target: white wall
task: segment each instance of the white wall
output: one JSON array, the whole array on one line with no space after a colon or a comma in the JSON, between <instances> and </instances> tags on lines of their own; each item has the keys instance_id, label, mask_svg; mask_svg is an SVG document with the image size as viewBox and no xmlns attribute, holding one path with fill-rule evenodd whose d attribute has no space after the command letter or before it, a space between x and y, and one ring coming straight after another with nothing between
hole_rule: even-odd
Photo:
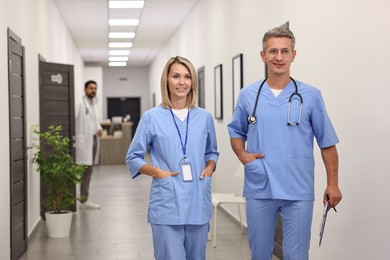
<instances>
[{"instance_id":1,"label":"white wall","mask_svg":"<svg viewBox=\"0 0 390 260\"><path fill-rule=\"evenodd\" d=\"M151 66L150 71L151 93L157 93L157 103L161 102L159 87L160 74L167 60L172 56L181 55L190 59L197 68L205 65L206 95L206 108L214 113L213 67L223 63L224 119L216 122L219 147L221 154L217 172L213 180L217 191L233 191L233 173L237 160L230 147L226 126L232 116L232 80L231 69L232 57L239 53L244 54L244 81L245 85L264 77L264 67L259 56L262 37L265 31L288 21L297 39L297 56L292 66L292 76L299 80L312 84L321 89L331 118L341 141L338 146L340 161L340 185L344 198L338 209L338 213L331 212L327 221L327 228L322 247L318 249L318 233L322 208L322 195L326 185L325 171L317 148L315 149L316 161L316 198L312 228L311 259L387 259L389 242L387 234L390 229L388 217L390 213L389 192L390 175L388 159L390 143L388 132L390 125L389 109L386 102L390 96L388 84L390 33L390 18L387 13L390 8L390 2L383 0L373 2L348 0L344 1L331 0L322 2L305 0L300 1L212 0L201 0L185 22L170 40Z\"/></svg>"},{"instance_id":2,"label":"white wall","mask_svg":"<svg viewBox=\"0 0 390 260\"><path fill-rule=\"evenodd\" d=\"M107 115L107 97L141 97L141 114L151 107L151 100L149 94L149 89L148 68L144 67L126 67L122 68L118 67L105 67L103 70L103 83L104 81L103 97L102 101L103 105L103 119L106 119Z\"/></svg>"},{"instance_id":3,"label":"white wall","mask_svg":"<svg viewBox=\"0 0 390 260\"><path fill-rule=\"evenodd\" d=\"M297 39L297 56L292 68L292 76L298 79L317 86L321 89L329 112L341 141L338 146L340 158L340 183L344 196L336 215L332 211L327 222L327 227L322 248L318 248L318 232L321 210L321 197L326 184L325 173L319 154L316 149L316 198L312 232L311 259L387 259L387 255L390 207L388 202L390 177L387 159L390 142L387 132L390 126L389 110L386 102L390 94L390 89L387 85L388 62L390 54L387 50L390 43L389 15L390 2L383 0L373 2L347 0L343 1L331 0L322 2L305 0L298 1L214 0L201 0L191 14L150 67L149 75L146 69L126 69L107 82L105 68L103 74L104 96L142 96L142 113L150 107L152 93L156 93L157 105L161 100L159 83L163 67L170 56L182 55L190 59L197 68L205 65L206 87L206 106L212 113L214 109L213 67L223 63L224 99L224 119L216 122L221 155L217 172L213 180L217 191L233 191L233 174L230 169L234 169L237 161L230 148L226 126L232 114L231 58L241 52L244 56L244 83L248 84L264 76L264 67L258 55L261 47L261 38L266 30L288 21ZM0 145L2 152L0 166L0 211L9 213L9 146L8 101L7 26L22 38L22 43L26 48L27 128L39 122L38 85L38 52L48 61L75 65L75 89L81 89L85 79L81 58L52 0L27 1L19 0L10 1L0 0L0 79L0 109L4 120L0 132ZM29 165L29 232L39 219L39 179L33 166ZM9 259L9 214L0 214L0 259ZM126 84L117 80L122 76L130 78Z\"/></svg>"},{"instance_id":4,"label":"white wall","mask_svg":"<svg viewBox=\"0 0 390 260\"><path fill-rule=\"evenodd\" d=\"M22 39L22 44L25 48L26 103L27 133L27 145L29 146L31 138L31 126L39 123L39 95L38 54L40 54L49 62L61 63L74 65L74 74L76 88L82 79L83 63L75 45L53 1L49 0L30 1L16 0L12 1L0 0L0 82L0 109L3 122L0 131L0 149L2 155L0 159L0 199L0 211L4 213L0 215L0 259L10 259L10 206L9 151L9 129L8 86L7 29L8 27ZM29 160L28 165L28 228L29 234L39 220L39 175ZM31 153L28 158L32 158Z\"/></svg>"}]
</instances>

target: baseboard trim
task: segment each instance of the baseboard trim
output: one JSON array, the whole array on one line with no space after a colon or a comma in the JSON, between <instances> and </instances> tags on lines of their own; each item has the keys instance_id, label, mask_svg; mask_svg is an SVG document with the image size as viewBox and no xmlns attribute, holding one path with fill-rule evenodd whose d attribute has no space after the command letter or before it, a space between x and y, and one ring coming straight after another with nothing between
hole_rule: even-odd
<instances>
[{"instance_id":1,"label":"baseboard trim","mask_svg":"<svg viewBox=\"0 0 390 260\"><path fill-rule=\"evenodd\" d=\"M32 228L31 229L30 231L29 229L28 237L30 237L36 230L36 229L42 218L40 216L36 221Z\"/></svg>"}]
</instances>

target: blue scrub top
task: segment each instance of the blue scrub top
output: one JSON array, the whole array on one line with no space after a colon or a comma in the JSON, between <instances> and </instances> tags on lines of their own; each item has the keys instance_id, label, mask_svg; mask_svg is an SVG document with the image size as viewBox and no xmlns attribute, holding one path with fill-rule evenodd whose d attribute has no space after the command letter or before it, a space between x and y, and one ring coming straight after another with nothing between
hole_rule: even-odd
<instances>
[{"instance_id":1,"label":"blue scrub top","mask_svg":"<svg viewBox=\"0 0 390 260\"><path fill-rule=\"evenodd\" d=\"M189 111L187 154L187 160L191 165L193 181L189 182L184 182L181 174L171 177L160 179L152 178L148 216L148 221L152 224L177 225L184 225L188 224L201 225L208 223L212 215L211 192L211 177L207 177L202 180L199 179L201 172L206 166L207 161L212 160L217 162L219 154L217 150L217 146L214 122L210 113L201 108L194 108ZM146 162L144 156L149 148L152 161L152 165L161 169L173 172L179 171L183 156L183 152L180 138L174 123L170 110L159 106L144 113L138 125L137 129L126 156L126 163L133 179L140 175L139 170ZM175 115L174 116L184 144L186 133L186 120L182 121Z\"/></svg>"},{"instance_id":2,"label":"blue scrub top","mask_svg":"<svg viewBox=\"0 0 390 260\"><path fill-rule=\"evenodd\" d=\"M248 116L252 115L258 90L262 81L258 81L242 89L239 96L232 120L228 125L230 138L242 138L246 143L246 148L249 153L263 153L265 157L261 159L257 159L245 165L244 197L248 198L263 199L314 200L314 166L313 141L315 136L320 149L332 146L339 142L338 138L326 111L323 99L319 90L302 82L297 81L298 91L303 99L303 106L300 124L296 126L287 125L288 117L288 103L290 95L295 92L295 84L291 81L276 98L266 81L263 86L256 111L257 122L253 124L247 123ZM297 121L299 110L299 99L293 98L290 115L291 121Z\"/></svg>"}]
</instances>

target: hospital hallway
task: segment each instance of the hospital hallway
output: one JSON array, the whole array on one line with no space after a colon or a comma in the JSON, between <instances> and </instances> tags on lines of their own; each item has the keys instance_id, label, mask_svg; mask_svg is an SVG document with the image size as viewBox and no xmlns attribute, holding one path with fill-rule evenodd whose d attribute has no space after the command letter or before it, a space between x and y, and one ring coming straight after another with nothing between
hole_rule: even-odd
<instances>
[{"instance_id":1,"label":"hospital hallway","mask_svg":"<svg viewBox=\"0 0 390 260\"><path fill-rule=\"evenodd\" d=\"M91 201L98 203L103 207L99 210L85 209L78 208L77 213L73 215L70 237L57 239L48 238L45 223L41 220L29 238L28 250L19 260L150 260L154 259L151 229L147 221L147 213L150 184L150 176L141 176L132 180L125 165L109 165L107 166L95 166L91 183L90 196ZM213 248L212 241L208 241L207 254L207 260L243 260L250 259L250 253L245 235L242 235L239 225L233 222L228 215L219 211L218 217L217 248Z\"/></svg>"}]
</instances>

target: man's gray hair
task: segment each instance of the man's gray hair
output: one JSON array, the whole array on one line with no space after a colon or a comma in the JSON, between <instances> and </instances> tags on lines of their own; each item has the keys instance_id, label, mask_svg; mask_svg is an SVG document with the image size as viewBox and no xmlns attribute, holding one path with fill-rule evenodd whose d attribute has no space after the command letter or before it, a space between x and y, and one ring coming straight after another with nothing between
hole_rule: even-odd
<instances>
[{"instance_id":1,"label":"man's gray hair","mask_svg":"<svg viewBox=\"0 0 390 260\"><path fill-rule=\"evenodd\" d=\"M266 46L268 39L276 37L286 37L291 39L292 41L292 50L294 50L295 46L295 39L294 35L290 30L290 29L285 26L279 26L268 31L264 34L263 41L263 51L266 51L267 46Z\"/></svg>"}]
</instances>

